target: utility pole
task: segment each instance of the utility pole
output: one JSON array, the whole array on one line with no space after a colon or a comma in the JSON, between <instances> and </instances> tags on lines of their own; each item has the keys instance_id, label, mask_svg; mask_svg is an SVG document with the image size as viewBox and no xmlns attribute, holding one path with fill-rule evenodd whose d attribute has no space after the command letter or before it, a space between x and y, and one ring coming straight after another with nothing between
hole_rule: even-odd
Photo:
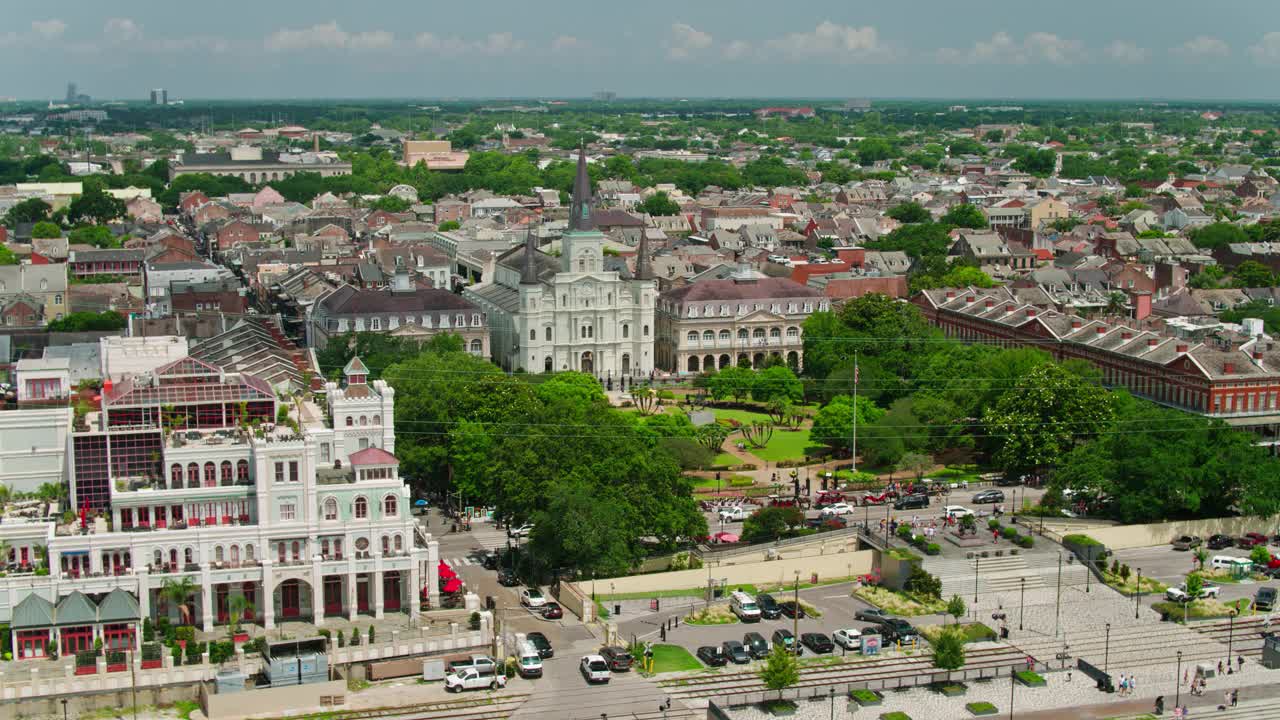
<instances>
[{"instance_id":1,"label":"utility pole","mask_svg":"<svg viewBox=\"0 0 1280 720\"><path fill-rule=\"evenodd\" d=\"M1055 637L1058 637L1060 626L1061 594L1062 566L1062 555L1059 551L1058 560L1058 568L1057 595L1055 611Z\"/></svg>"},{"instance_id":2,"label":"utility pole","mask_svg":"<svg viewBox=\"0 0 1280 720\"><path fill-rule=\"evenodd\" d=\"M852 394L853 404L852 443L851 444L851 475L856 472L857 436L857 387L859 379L859 373L857 357L857 352L855 349L853 373L852 379L853 390Z\"/></svg>"}]
</instances>

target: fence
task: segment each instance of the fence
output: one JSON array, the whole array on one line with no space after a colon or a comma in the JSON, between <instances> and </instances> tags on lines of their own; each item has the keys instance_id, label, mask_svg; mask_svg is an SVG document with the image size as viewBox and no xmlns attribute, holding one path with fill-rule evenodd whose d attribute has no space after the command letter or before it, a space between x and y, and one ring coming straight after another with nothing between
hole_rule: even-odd
<instances>
[{"instance_id":1,"label":"fence","mask_svg":"<svg viewBox=\"0 0 1280 720\"><path fill-rule=\"evenodd\" d=\"M812 574L822 579L851 577L869 574L873 568L874 552L869 550L832 551L822 556L795 557L706 567L697 569L618 578L581 581L576 584L582 595L646 593L671 590L696 590L707 587L711 580L724 580L728 585L786 583L792 582L798 571L802 580L808 580Z\"/></svg>"},{"instance_id":2,"label":"fence","mask_svg":"<svg viewBox=\"0 0 1280 720\"><path fill-rule=\"evenodd\" d=\"M784 539L767 545L761 544L739 547L734 546L719 548L712 546L699 546L691 552L703 561L704 565L721 565L730 560L752 555L759 555L762 560L771 551L777 553L787 551L789 555L797 551L804 555L808 549L817 549L819 555L826 554L823 550L834 544L834 552L842 552L848 549L848 544L852 542L854 550L861 528L854 526L800 537Z\"/></svg>"}]
</instances>

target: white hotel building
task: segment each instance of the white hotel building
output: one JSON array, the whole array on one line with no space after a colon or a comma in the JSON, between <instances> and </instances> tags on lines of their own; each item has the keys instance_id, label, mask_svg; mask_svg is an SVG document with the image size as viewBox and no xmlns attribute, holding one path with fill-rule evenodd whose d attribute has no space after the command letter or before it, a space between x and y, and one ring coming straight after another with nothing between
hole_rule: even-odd
<instances>
[{"instance_id":1,"label":"white hotel building","mask_svg":"<svg viewBox=\"0 0 1280 720\"><path fill-rule=\"evenodd\" d=\"M63 655L92 648L96 637L110 650L138 646L142 619L165 615L177 621L179 610L160 593L167 581L187 577L198 588L190 602L192 623L207 631L229 620L229 598L241 594L254 605L252 621L269 629L285 618L323 624L326 617L383 617L386 612L416 612L421 590L437 606L438 544L418 526L394 454L394 390L381 381L368 382L366 368L355 358L344 370L345 382L327 384L323 407L300 397L282 401L267 383L252 376L233 374L189 357L103 389L100 408L75 421L67 449L70 501L77 518L69 524L53 518L6 518L0 525L0 540L7 544L9 572L0 579L0 621L11 624L14 659L44 658L49 642ZM289 420L276 423L282 406L288 408Z\"/></svg>"}]
</instances>

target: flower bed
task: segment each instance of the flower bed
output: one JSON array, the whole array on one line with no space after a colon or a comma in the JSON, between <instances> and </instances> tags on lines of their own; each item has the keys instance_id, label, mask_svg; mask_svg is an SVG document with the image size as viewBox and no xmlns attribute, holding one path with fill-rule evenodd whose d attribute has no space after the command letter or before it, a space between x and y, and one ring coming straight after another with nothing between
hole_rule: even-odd
<instances>
[{"instance_id":1,"label":"flower bed","mask_svg":"<svg viewBox=\"0 0 1280 720\"><path fill-rule=\"evenodd\" d=\"M996 631L982 623L966 623L959 626L964 643L988 641L993 641L997 639ZM946 628L957 627L953 625L926 625L917 627L919 634L933 644Z\"/></svg>"},{"instance_id":2,"label":"flower bed","mask_svg":"<svg viewBox=\"0 0 1280 720\"><path fill-rule=\"evenodd\" d=\"M1023 670L1015 673L1016 680L1021 684L1027 687L1043 687L1047 685L1046 680L1041 676L1035 672Z\"/></svg>"},{"instance_id":3,"label":"flower bed","mask_svg":"<svg viewBox=\"0 0 1280 720\"><path fill-rule=\"evenodd\" d=\"M787 700L779 700L775 699L762 702L760 706L766 713L772 716L790 716L796 713L798 706L794 702Z\"/></svg>"},{"instance_id":4,"label":"flower bed","mask_svg":"<svg viewBox=\"0 0 1280 720\"><path fill-rule=\"evenodd\" d=\"M995 715L998 711L997 707L988 702L974 702L972 703L967 703L965 707L972 715L977 716Z\"/></svg>"},{"instance_id":5,"label":"flower bed","mask_svg":"<svg viewBox=\"0 0 1280 720\"><path fill-rule=\"evenodd\" d=\"M879 716L880 720L912 720L911 717L904 712L898 711L893 711L895 712L883 713Z\"/></svg>"},{"instance_id":6,"label":"flower bed","mask_svg":"<svg viewBox=\"0 0 1280 720\"><path fill-rule=\"evenodd\" d=\"M693 612L684 620L685 624L692 625L720 625L733 624L738 622L737 617L729 610L727 606L716 606Z\"/></svg>"},{"instance_id":7,"label":"flower bed","mask_svg":"<svg viewBox=\"0 0 1280 720\"><path fill-rule=\"evenodd\" d=\"M936 691L946 697L956 697L963 696L967 691L967 687L963 683L953 682L945 682L935 684L931 687Z\"/></svg>"},{"instance_id":8,"label":"flower bed","mask_svg":"<svg viewBox=\"0 0 1280 720\"><path fill-rule=\"evenodd\" d=\"M894 615L913 616L945 613L946 603L940 599L925 599L875 586L865 586L854 591L857 596Z\"/></svg>"},{"instance_id":9,"label":"flower bed","mask_svg":"<svg viewBox=\"0 0 1280 720\"><path fill-rule=\"evenodd\" d=\"M883 696L878 692L863 688L854 689L849 692L850 699L862 706L877 706L883 703Z\"/></svg>"}]
</instances>

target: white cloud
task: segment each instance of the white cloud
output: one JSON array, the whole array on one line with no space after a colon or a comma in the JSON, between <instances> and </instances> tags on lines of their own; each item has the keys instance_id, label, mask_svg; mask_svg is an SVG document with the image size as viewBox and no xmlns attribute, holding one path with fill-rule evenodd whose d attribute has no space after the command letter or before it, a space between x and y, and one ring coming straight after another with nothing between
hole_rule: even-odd
<instances>
[{"instance_id":1,"label":"white cloud","mask_svg":"<svg viewBox=\"0 0 1280 720\"><path fill-rule=\"evenodd\" d=\"M1084 50L1080 42L1062 38L1052 33L1034 32L1019 41L1004 31L995 33L990 39L978 41L970 49L943 48L937 52L937 59L943 63L988 64L1026 64L1044 62L1060 65L1069 65L1085 61Z\"/></svg>"},{"instance_id":2,"label":"white cloud","mask_svg":"<svg viewBox=\"0 0 1280 720\"><path fill-rule=\"evenodd\" d=\"M1139 64L1145 62L1151 54L1148 50L1128 41L1117 40L1111 43L1104 51L1105 56L1115 62L1129 64Z\"/></svg>"},{"instance_id":3,"label":"white cloud","mask_svg":"<svg viewBox=\"0 0 1280 720\"><path fill-rule=\"evenodd\" d=\"M722 52L723 57L728 60L741 60L750 57L754 51L754 46L745 41L739 40L735 40L728 43L723 47Z\"/></svg>"},{"instance_id":4,"label":"white cloud","mask_svg":"<svg viewBox=\"0 0 1280 720\"><path fill-rule=\"evenodd\" d=\"M892 54L889 48L881 42L876 28L871 26L859 27L836 24L830 21L822 21L812 32L792 33L768 42L768 46L796 60L810 59L820 57L841 62L884 59Z\"/></svg>"},{"instance_id":5,"label":"white cloud","mask_svg":"<svg viewBox=\"0 0 1280 720\"><path fill-rule=\"evenodd\" d=\"M1227 57L1230 53L1230 47L1222 40L1212 36L1200 35L1174 48L1171 52L1189 59Z\"/></svg>"},{"instance_id":6,"label":"white cloud","mask_svg":"<svg viewBox=\"0 0 1280 720\"><path fill-rule=\"evenodd\" d=\"M1280 32L1273 32L1265 33L1258 44L1248 47L1248 53L1255 63L1266 65L1273 65L1280 64Z\"/></svg>"},{"instance_id":7,"label":"white cloud","mask_svg":"<svg viewBox=\"0 0 1280 720\"><path fill-rule=\"evenodd\" d=\"M393 47L395 43L394 34L388 31L376 30L352 33L344 30L335 20L305 28L281 28L267 37L265 43L267 49L272 51L327 50L384 50Z\"/></svg>"},{"instance_id":8,"label":"white cloud","mask_svg":"<svg viewBox=\"0 0 1280 720\"><path fill-rule=\"evenodd\" d=\"M509 32L492 33L479 41L468 41L456 36L442 37L424 31L415 37L415 45L421 50L442 55L456 55L474 53L495 56L516 53L525 48L524 42L517 39Z\"/></svg>"},{"instance_id":9,"label":"white cloud","mask_svg":"<svg viewBox=\"0 0 1280 720\"><path fill-rule=\"evenodd\" d=\"M230 48L230 43L224 38L213 36L188 36L190 37L167 38L162 39L154 44L154 49L161 52L185 52L200 51L218 54L227 52Z\"/></svg>"},{"instance_id":10,"label":"white cloud","mask_svg":"<svg viewBox=\"0 0 1280 720\"><path fill-rule=\"evenodd\" d=\"M560 35L554 39L550 48L555 52L568 52L581 49L585 47L586 43L575 36L567 35Z\"/></svg>"},{"instance_id":11,"label":"white cloud","mask_svg":"<svg viewBox=\"0 0 1280 720\"><path fill-rule=\"evenodd\" d=\"M669 59L678 60L688 60L695 54L711 47L714 41L713 35L700 31L685 23L673 23L670 30L670 36L667 47Z\"/></svg>"},{"instance_id":12,"label":"white cloud","mask_svg":"<svg viewBox=\"0 0 1280 720\"><path fill-rule=\"evenodd\" d=\"M105 23L103 32L109 41L116 43L127 43L139 41L143 34L142 27L133 20L128 18L110 18Z\"/></svg>"},{"instance_id":13,"label":"white cloud","mask_svg":"<svg viewBox=\"0 0 1280 720\"><path fill-rule=\"evenodd\" d=\"M31 25L32 31L36 34L47 39L52 39L60 37L64 34L68 26L65 22L59 19L53 18L54 19L32 21Z\"/></svg>"}]
</instances>

